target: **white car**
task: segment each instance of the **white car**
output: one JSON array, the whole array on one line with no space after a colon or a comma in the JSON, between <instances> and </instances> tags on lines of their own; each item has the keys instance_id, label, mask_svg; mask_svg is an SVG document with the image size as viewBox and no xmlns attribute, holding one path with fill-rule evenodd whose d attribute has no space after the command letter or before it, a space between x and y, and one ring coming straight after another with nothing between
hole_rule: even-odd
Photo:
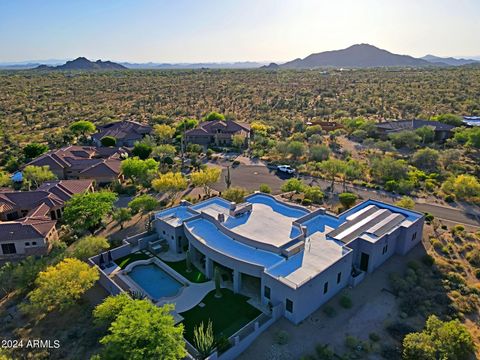
<instances>
[{"instance_id":1,"label":"white car","mask_svg":"<svg viewBox=\"0 0 480 360\"><path fill-rule=\"evenodd\" d=\"M277 170L286 173L291 174L295 173L295 169L294 169L289 165L279 165L278 167L277 165Z\"/></svg>"}]
</instances>

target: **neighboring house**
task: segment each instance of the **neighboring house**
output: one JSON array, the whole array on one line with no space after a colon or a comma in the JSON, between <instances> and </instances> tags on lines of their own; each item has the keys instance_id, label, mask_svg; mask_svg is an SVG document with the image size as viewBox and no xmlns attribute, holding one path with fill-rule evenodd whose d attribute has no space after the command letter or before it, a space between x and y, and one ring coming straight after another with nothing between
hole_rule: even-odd
<instances>
[{"instance_id":1,"label":"neighboring house","mask_svg":"<svg viewBox=\"0 0 480 360\"><path fill-rule=\"evenodd\" d=\"M184 201L178 206L157 213L153 223L157 234L173 253L182 253L189 249L191 261L209 278L213 278L214 268L218 267L231 278L234 292L244 293L266 305L276 307L280 304L285 317L297 325L343 288L357 285L367 274L372 272L394 254L404 255L421 241L424 221L423 214L370 199L338 215L332 214L321 208L312 212L300 206L286 203L270 195L257 193L247 197L245 203L236 204L217 197L193 205Z\"/></svg>"},{"instance_id":2,"label":"neighboring house","mask_svg":"<svg viewBox=\"0 0 480 360\"><path fill-rule=\"evenodd\" d=\"M187 143L193 143L201 145L205 147L211 146L232 146L232 139L234 135L242 135L245 139L245 145L247 145L251 134L250 125L230 120L214 120L212 121L207 121L203 122L196 128L186 131L185 135Z\"/></svg>"},{"instance_id":3,"label":"neighboring house","mask_svg":"<svg viewBox=\"0 0 480 360\"><path fill-rule=\"evenodd\" d=\"M48 253L54 240L58 239L58 234L55 227L56 221L43 218L28 217L19 221L14 221L0 222L0 261L9 260L16 260L28 256L44 255Z\"/></svg>"},{"instance_id":4,"label":"neighboring house","mask_svg":"<svg viewBox=\"0 0 480 360\"><path fill-rule=\"evenodd\" d=\"M343 129L344 127L343 125L334 121L319 121L315 120L311 122L307 122L306 125L317 125L321 127L323 131L328 132L333 131L339 129Z\"/></svg>"},{"instance_id":5,"label":"neighboring house","mask_svg":"<svg viewBox=\"0 0 480 360\"><path fill-rule=\"evenodd\" d=\"M124 148L100 148L88 146L69 146L56 150L50 151L31 161L26 165L43 166L49 166L50 170L60 179L93 179L100 185L115 181L121 177L120 164L127 152Z\"/></svg>"},{"instance_id":6,"label":"neighboring house","mask_svg":"<svg viewBox=\"0 0 480 360\"><path fill-rule=\"evenodd\" d=\"M20 258L24 256L46 254L50 249L52 240L59 238L55 228L56 220L62 217L65 202L69 200L73 195L94 190L93 180L61 180L43 183L36 191L8 191L0 192L0 260Z\"/></svg>"},{"instance_id":7,"label":"neighboring house","mask_svg":"<svg viewBox=\"0 0 480 360\"><path fill-rule=\"evenodd\" d=\"M127 120L128 121L123 121L115 122L100 126L97 126L97 133L93 134L92 137L93 142L98 146L102 146L101 140L105 137L112 137L116 139L116 146L133 147L136 142L141 140L152 131L152 127L149 125Z\"/></svg>"},{"instance_id":8,"label":"neighboring house","mask_svg":"<svg viewBox=\"0 0 480 360\"><path fill-rule=\"evenodd\" d=\"M435 141L443 141L451 137L453 133L452 130L456 127L451 125L445 124L438 121L431 121L425 120L415 119L413 120L402 120L383 122L376 124L376 128L379 135L385 137L389 135L387 134L395 133L406 130L415 130L425 126L432 127L435 133Z\"/></svg>"},{"instance_id":9,"label":"neighboring house","mask_svg":"<svg viewBox=\"0 0 480 360\"><path fill-rule=\"evenodd\" d=\"M61 180L57 181L46 182L37 189L33 191L20 191L0 192L0 221L10 221L32 216L39 217L47 217L51 220L55 220L61 218L63 211L64 204L75 194L94 191L94 185L92 180Z\"/></svg>"}]
</instances>

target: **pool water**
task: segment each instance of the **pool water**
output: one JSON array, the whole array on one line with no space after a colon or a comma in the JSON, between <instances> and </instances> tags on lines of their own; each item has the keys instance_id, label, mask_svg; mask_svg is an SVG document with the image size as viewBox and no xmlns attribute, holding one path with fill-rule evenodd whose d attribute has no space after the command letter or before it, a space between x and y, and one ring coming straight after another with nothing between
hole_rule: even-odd
<instances>
[{"instance_id":1,"label":"pool water","mask_svg":"<svg viewBox=\"0 0 480 360\"><path fill-rule=\"evenodd\" d=\"M163 297L171 297L177 294L183 286L181 283L176 280L155 264L148 264L144 265L136 265L127 275L132 279L153 299L157 300Z\"/></svg>"}]
</instances>

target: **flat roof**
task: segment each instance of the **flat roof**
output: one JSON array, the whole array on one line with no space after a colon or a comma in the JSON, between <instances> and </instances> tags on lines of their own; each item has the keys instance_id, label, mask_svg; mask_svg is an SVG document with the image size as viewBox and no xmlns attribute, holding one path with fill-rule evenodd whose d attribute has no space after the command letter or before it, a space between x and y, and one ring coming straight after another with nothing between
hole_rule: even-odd
<instances>
[{"instance_id":1,"label":"flat roof","mask_svg":"<svg viewBox=\"0 0 480 360\"><path fill-rule=\"evenodd\" d=\"M184 221L195 216L196 214L190 211L188 207L189 206L181 205L156 213L155 217L164 221L173 226L178 226L182 225Z\"/></svg>"},{"instance_id":2,"label":"flat roof","mask_svg":"<svg viewBox=\"0 0 480 360\"><path fill-rule=\"evenodd\" d=\"M193 234L206 245L214 250L219 252L232 258L240 260L244 262L268 268L285 260L285 258L280 255L264 250L258 249L235 240L223 233L210 221L203 218L199 218L190 221L184 224L192 234Z\"/></svg>"},{"instance_id":3,"label":"flat roof","mask_svg":"<svg viewBox=\"0 0 480 360\"><path fill-rule=\"evenodd\" d=\"M253 203L251 212L240 215L236 217L228 217L222 225L240 235L259 242L269 244L277 247L281 247L300 235L301 231L299 227L292 225L296 218L285 215L274 210L271 206L260 203Z\"/></svg>"}]
</instances>

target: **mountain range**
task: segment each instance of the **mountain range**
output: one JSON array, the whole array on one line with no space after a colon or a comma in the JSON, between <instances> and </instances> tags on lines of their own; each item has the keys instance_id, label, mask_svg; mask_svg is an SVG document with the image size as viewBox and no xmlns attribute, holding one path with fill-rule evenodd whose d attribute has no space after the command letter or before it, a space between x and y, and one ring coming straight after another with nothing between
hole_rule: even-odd
<instances>
[{"instance_id":1,"label":"mountain range","mask_svg":"<svg viewBox=\"0 0 480 360\"><path fill-rule=\"evenodd\" d=\"M110 61L104 61L98 60L94 62L89 60L84 57L79 57L75 59L70 61L68 61L62 65L53 66L43 65L38 66L34 69L39 70L126 70L127 68L120 64Z\"/></svg>"},{"instance_id":2,"label":"mountain range","mask_svg":"<svg viewBox=\"0 0 480 360\"><path fill-rule=\"evenodd\" d=\"M471 60L448 58L444 58L428 55L423 58L417 58L407 55L403 55L395 54L368 44L357 44L344 49L324 52L312 54L302 59L298 58L294 60L279 65L280 68L291 69L302 69L325 68L331 67L338 68L363 68L386 67L416 67L439 66L459 66L476 62L475 60ZM272 68L275 64L268 65Z\"/></svg>"},{"instance_id":3,"label":"mountain range","mask_svg":"<svg viewBox=\"0 0 480 360\"><path fill-rule=\"evenodd\" d=\"M427 55L421 58L417 58L407 55L395 54L383 49L367 44L357 44L344 49L311 54L304 58L299 58L283 63L274 63L246 61L242 62L231 62L179 63L157 63L153 62L143 63L116 62L110 61L91 61L83 57L67 61L63 64L63 60L29 61L14 63L0 63L0 69L23 70L29 69L48 70L114 70L137 69L200 69L204 68L217 69L244 69L261 68L269 70L284 69L344 68L405 67L438 67L461 66L480 66L480 61L475 59L468 59Z\"/></svg>"}]
</instances>

